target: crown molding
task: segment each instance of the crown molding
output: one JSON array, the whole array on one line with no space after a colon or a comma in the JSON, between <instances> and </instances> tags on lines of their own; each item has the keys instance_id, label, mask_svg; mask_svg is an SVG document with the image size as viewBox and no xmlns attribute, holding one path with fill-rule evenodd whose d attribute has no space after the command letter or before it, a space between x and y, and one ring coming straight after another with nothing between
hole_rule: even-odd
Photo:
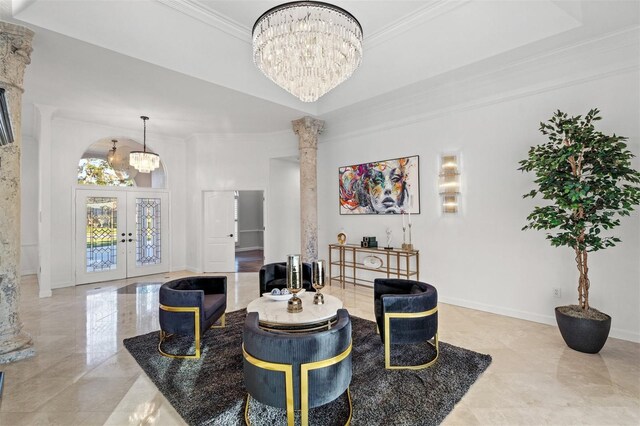
<instances>
[{"instance_id":1,"label":"crown molding","mask_svg":"<svg viewBox=\"0 0 640 426\"><path fill-rule=\"evenodd\" d=\"M155 0L164 5L222 31L248 44L251 44L251 29L220 13L203 5L196 0Z\"/></svg>"},{"instance_id":2,"label":"crown molding","mask_svg":"<svg viewBox=\"0 0 640 426\"><path fill-rule=\"evenodd\" d=\"M446 14L470 2L472 0L459 0L455 1L445 0L431 0L431 1L408 14L390 23L369 35L365 34L365 38L366 48L369 49L381 44L388 40L397 36L417 26L422 25L436 18Z\"/></svg>"},{"instance_id":3,"label":"crown molding","mask_svg":"<svg viewBox=\"0 0 640 426\"><path fill-rule=\"evenodd\" d=\"M135 142L143 139L143 132L140 128L136 129L122 126L112 125L92 121L89 118L85 119L73 118L65 116L63 110L60 110L60 113L52 117L52 125L65 123L71 125L81 125L90 130L99 129L105 131L106 135L99 138L92 142L93 143L100 139L111 138L117 133L121 135L115 137L122 139L129 139ZM147 136L169 143L177 143L185 141L187 139L158 132L151 132L147 130Z\"/></svg>"},{"instance_id":4,"label":"crown molding","mask_svg":"<svg viewBox=\"0 0 640 426\"><path fill-rule=\"evenodd\" d=\"M246 142L263 141L266 139L284 139L289 138L292 140L297 141L297 137L292 129L277 130L269 132L256 132L250 133L246 132L240 133L227 133L213 132L207 133L199 132L190 134L184 141L194 138L213 138L219 142Z\"/></svg>"},{"instance_id":5,"label":"crown molding","mask_svg":"<svg viewBox=\"0 0 640 426\"><path fill-rule=\"evenodd\" d=\"M470 2L472 0L431 0L424 5L385 26L369 35L365 34L366 48L372 48L415 27L423 24L452 11ZM164 5L218 29L246 43L251 45L251 28L244 25L204 5L197 0L155 0Z\"/></svg>"},{"instance_id":6,"label":"crown molding","mask_svg":"<svg viewBox=\"0 0 640 426\"><path fill-rule=\"evenodd\" d=\"M433 98L438 91L450 91L465 85L476 88L488 85L493 85L495 81L504 81L507 76L520 74L524 71L530 71L535 68L551 68L586 57L591 57L622 49L635 49L637 54L622 55L616 69L623 70L640 63L637 52L640 38L640 26L631 26L620 30L577 42L535 55L513 61L501 67L462 78L432 87L419 87L415 85L399 99L390 100L372 103L376 99L370 99L362 102L372 104L366 108L369 113L387 113L409 106L413 109L427 99ZM600 68L600 73L594 70L594 75L600 75L612 69L608 68L604 71ZM571 82L579 76L570 76L563 79ZM598 63L601 68L607 63ZM320 115L323 120L325 115ZM326 115L331 115L332 111ZM381 95L380 99L385 96Z\"/></svg>"},{"instance_id":7,"label":"crown molding","mask_svg":"<svg viewBox=\"0 0 640 426\"><path fill-rule=\"evenodd\" d=\"M638 54L640 27L635 26L513 62L501 68L462 79L426 87L416 87L404 88L406 94L386 100L382 97L365 101L357 107L335 111L319 117L333 124L329 129L335 131L325 135L320 142L331 142L405 126L456 113L484 107L588 82L629 73L638 73L640 62ZM474 93L478 96L474 99L461 100L455 104L437 106L438 101L450 99L452 93ZM529 77L521 87L506 87L499 93L494 93L496 81L515 83L524 73L528 73ZM577 71L566 71L577 66ZM574 65L580 63L594 66Z\"/></svg>"},{"instance_id":8,"label":"crown molding","mask_svg":"<svg viewBox=\"0 0 640 426\"><path fill-rule=\"evenodd\" d=\"M433 120L440 117L481 108L539 94L610 77L640 71L640 66L631 66L610 71L599 73L586 77L557 82L539 87L534 88L532 87L516 91L512 91L502 94L483 98L471 101L425 113L420 113L404 118L392 120L385 123L343 133L319 140L319 142L328 143L385 131L399 127L403 127L422 122Z\"/></svg>"}]
</instances>

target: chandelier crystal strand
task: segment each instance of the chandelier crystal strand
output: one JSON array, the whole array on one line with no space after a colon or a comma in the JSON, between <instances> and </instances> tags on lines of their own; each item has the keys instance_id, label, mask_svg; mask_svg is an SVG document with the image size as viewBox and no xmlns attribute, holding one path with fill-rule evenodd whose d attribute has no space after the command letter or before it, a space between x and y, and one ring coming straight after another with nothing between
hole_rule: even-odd
<instances>
[{"instance_id":1,"label":"chandelier crystal strand","mask_svg":"<svg viewBox=\"0 0 640 426\"><path fill-rule=\"evenodd\" d=\"M143 143L143 151L131 151L129 158L129 164L142 173L148 173L158 168L160 164L159 157L157 154L146 151L146 122L149 118L145 116L139 117L142 119L144 124Z\"/></svg>"},{"instance_id":2,"label":"chandelier crystal strand","mask_svg":"<svg viewBox=\"0 0 640 426\"><path fill-rule=\"evenodd\" d=\"M271 80L304 102L313 102L350 77L360 64L362 59L362 29L358 21L345 10L327 3L304 1L284 4L267 11L256 22L253 29L253 52L255 65Z\"/></svg>"}]
</instances>

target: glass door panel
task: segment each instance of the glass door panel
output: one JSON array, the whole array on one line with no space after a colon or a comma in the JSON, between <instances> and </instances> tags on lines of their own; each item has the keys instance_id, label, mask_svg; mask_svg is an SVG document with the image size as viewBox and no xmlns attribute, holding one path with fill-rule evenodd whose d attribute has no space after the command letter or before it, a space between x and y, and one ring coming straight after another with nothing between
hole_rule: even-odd
<instances>
[{"instance_id":1,"label":"glass door panel","mask_svg":"<svg viewBox=\"0 0 640 426\"><path fill-rule=\"evenodd\" d=\"M77 250L76 263L76 283L80 284L84 283L124 278L126 274L126 241L124 237L126 226L126 197L114 191L94 191L78 190L76 194L76 246Z\"/></svg>"},{"instance_id":2,"label":"glass door panel","mask_svg":"<svg viewBox=\"0 0 640 426\"><path fill-rule=\"evenodd\" d=\"M161 251L161 232L162 216L161 211L162 203L160 198L136 198L136 253L136 266L154 265L161 263L162 258Z\"/></svg>"},{"instance_id":3,"label":"glass door panel","mask_svg":"<svg viewBox=\"0 0 640 426\"><path fill-rule=\"evenodd\" d=\"M134 230L135 244L130 244L128 248L127 276L131 277L136 276L165 272L169 270L168 253L168 197L166 193L154 192L128 192L128 211L127 215L130 230Z\"/></svg>"},{"instance_id":4,"label":"glass door panel","mask_svg":"<svg viewBox=\"0 0 640 426\"><path fill-rule=\"evenodd\" d=\"M117 198L113 197L88 197L86 201L86 263L86 272L107 271L116 269L118 260L117 251L117 246L118 242L117 235L117 209L118 205Z\"/></svg>"}]
</instances>

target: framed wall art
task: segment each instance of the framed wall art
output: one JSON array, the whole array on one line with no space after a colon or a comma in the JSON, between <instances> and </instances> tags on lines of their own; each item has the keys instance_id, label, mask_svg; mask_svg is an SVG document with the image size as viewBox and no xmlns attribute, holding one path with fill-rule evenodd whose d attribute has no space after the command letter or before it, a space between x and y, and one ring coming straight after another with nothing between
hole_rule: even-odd
<instances>
[{"instance_id":1,"label":"framed wall art","mask_svg":"<svg viewBox=\"0 0 640 426\"><path fill-rule=\"evenodd\" d=\"M394 214L409 213L416 214L420 213L419 168L419 156L412 156L393 159L339 167L339 204L340 214Z\"/></svg>"}]
</instances>

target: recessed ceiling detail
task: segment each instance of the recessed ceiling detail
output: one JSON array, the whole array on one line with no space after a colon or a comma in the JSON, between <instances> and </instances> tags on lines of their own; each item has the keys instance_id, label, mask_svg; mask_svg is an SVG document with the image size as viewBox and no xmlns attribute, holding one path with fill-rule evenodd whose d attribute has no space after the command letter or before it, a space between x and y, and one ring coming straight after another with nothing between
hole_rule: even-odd
<instances>
[{"instance_id":1,"label":"recessed ceiling detail","mask_svg":"<svg viewBox=\"0 0 640 426\"><path fill-rule=\"evenodd\" d=\"M119 1L15 0L13 18L31 26L36 32L32 62L25 77L25 101L58 106L56 116L113 124L121 122L133 130L139 126L131 118L147 112L155 118L154 132L181 137L187 132L248 133L287 130L289 121L304 115L322 116L392 94L418 83L439 80L469 78L463 71L474 72L476 63L486 70L503 68L506 59L522 60L529 54L540 54L542 45L547 52L638 24L638 3L618 1L613 8L607 2L589 1L524 0L520 1L494 0L427 1L395 0L333 1L359 19L366 38L363 45L365 53L361 66L352 77L311 105L301 102L267 80L253 64L250 37L252 24L266 10L282 1L191 0Z\"/></svg>"}]
</instances>

